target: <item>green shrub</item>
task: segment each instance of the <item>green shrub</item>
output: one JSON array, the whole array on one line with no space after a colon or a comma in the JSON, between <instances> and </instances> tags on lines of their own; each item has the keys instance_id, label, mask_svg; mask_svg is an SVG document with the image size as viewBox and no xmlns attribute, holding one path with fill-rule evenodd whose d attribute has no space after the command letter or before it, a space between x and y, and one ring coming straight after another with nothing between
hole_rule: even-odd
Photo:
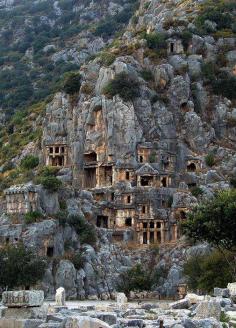
<instances>
[{"instance_id":1,"label":"green shrub","mask_svg":"<svg viewBox=\"0 0 236 328\"><path fill-rule=\"evenodd\" d=\"M184 273L188 278L188 286L194 291L200 290L204 292L209 292L213 291L214 287L225 288L229 282L233 281L233 278L228 267L227 261L233 261L233 254L227 254L227 259L218 251L213 251L210 255L198 256L191 257L184 265Z\"/></svg>"},{"instance_id":2,"label":"green shrub","mask_svg":"<svg viewBox=\"0 0 236 328\"><path fill-rule=\"evenodd\" d=\"M207 166L211 167L214 166L215 162L215 158L213 154L214 153L209 153L205 158L205 162Z\"/></svg>"},{"instance_id":3,"label":"green shrub","mask_svg":"<svg viewBox=\"0 0 236 328\"><path fill-rule=\"evenodd\" d=\"M59 168L51 166L47 166L43 167L41 170L40 168L39 175L43 177L56 176L59 170Z\"/></svg>"},{"instance_id":4,"label":"green shrub","mask_svg":"<svg viewBox=\"0 0 236 328\"><path fill-rule=\"evenodd\" d=\"M201 187L193 187L192 189L191 187L191 192L193 196L197 197L203 194L203 189L202 191Z\"/></svg>"},{"instance_id":5,"label":"green shrub","mask_svg":"<svg viewBox=\"0 0 236 328\"><path fill-rule=\"evenodd\" d=\"M88 83L83 83L81 86L81 91L82 93L91 95L93 92L94 88L92 84Z\"/></svg>"},{"instance_id":6,"label":"green shrub","mask_svg":"<svg viewBox=\"0 0 236 328\"><path fill-rule=\"evenodd\" d=\"M221 311L220 320L220 322L227 323L230 321L230 317L223 311ZM227 327L229 326L227 325L225 326ZM224 328L224 325L222 325L223 326Z\"/></svg>"},{"instance_id":7,"label":"green shrub","mask_svg":"<svg viewBox=\"0 0 236 328\"><path fill-rule=\"evenodd\" d=\"M59 221L59 225L63 227L67 226L66 225L67 219L68 214L66 210L61 210L55 214L55 219L56 219Z\"/></svg>"},{"instance_id":8,"label":"green shrub","mask_svg":"<svg viewBox=\"0 0 236 328\"><path fill-rule=\"evenodd\" d=\"M73 264L76 270L81 270L79 269L83 268L84 260L84 258L82 254L81 253L77 253L73 255L71 259L71 261Z\"/></svg>"},{"instance_id":9,"label":"green shrub","mask_svg":"<svg viewBox=\"0 0 236 328\"><path fill-rule=\"evenodd\" d=\"M210 0L202 4L200 13L199 14L195 22L197 26L200 30L202 30L202 26L204 26L204 21L209 20L216 23L217 24L217 28L218 30L227 29L231 29L233 24L235 20L233 13L236 7L234 1L223 1L215 0L217 1Z\"/></svg>"},{"instance_id":10,"label":"green shrub","mask_svg":"<svg viewBox=\"0 0 236 328\"><path fill-rule=\"evenodd\" d=\"M25 248L21 243L16 246L9 246L0 249L0 268L1 266L0 275L0 287L4 290L6 289L10 290L20 288L33 286L42 279L47 265L45 259L37 255L32 251Z\"/></svg>"},{"instance_id":11,"label":"green shrub","mask_svg":"<svg viewBox=\"0 0 236 328\"><path fill-rule=\"evenodd\" d=\"M148 9L148 8L150 5L151 1L149 1L143 4L145 5L144 6L143 5L144 9Z\"/></svg>"},{"instance_id":12,"label":"green shrub","mask_svg":"<svg viewBox=\"0 0 236 328\"><path fill-rule=\"evenodd\" d=\"M42 218L42 213L41 213L38 211L31 211L33 212L26 213L24 219L26 224L30 224L36 222L40 219Z\"/></svg>"},{"instance_id":13,"label":"green shrub","mask_svg":"<svg viewBox=\"0 0 236 328\"><path fill-rule=\"evenodd\" d=\"M65 82L63 86L63 91L70 95L72 95L78 92L79 92L81 85L81 78L80 74L76 73L72 73L66 78Z\"/></svg>"},{"instance_id":14,"label":"green shrub","mask_svg":"<svg viewBox=\"0 0 236 328\"><path fill-rule=\"evenodd\" d=\"M145 268L140 264L137 264L137 265L123 273L120 274L120 282L117 287L120 292L124 292L127 296L128 295L130 291L139 291L150 290L152 286L153 283L151 273Z\"/></svg>"},{"instance_id":15,"label":"green shrub","mask_svg":"<svg viewBox=\"0 0 236 328\"><path fill-rule=\"evenodd\" d=\"M214 62L205 62L207 63L203 63L201 67L202 71L202 73L203 77L207 80L212 81L216 78L216 66Z\"/></svg>"},{"instance_id":16,"label":"green shrub","mask_svg":"<svg viewBox=\"0 0 236 328\"><path fill-rule=\"evenodd\" d=\"M139 96L139 85L137 81L126 73L121 73L117 75L116 75L114 79L109 82L108 83L104 88L103 91L104 94L112 97L118 94L123 100L128 101L132 100Z\"/></svg>"},{"instance_id":17,"label":"green shrub","mask_svg":"<svg viewBox=\"0 0 236 328\"><path fill-rule=\"evenodd\" d=\"M105 66L109 66L115 61L116 57L114 54L107 52L103 52L100 57L101 63Z\"/></svg>"},{"instance_id":18,"label":"green shrub","mask_svg":"<svg viewBox=\"0 0 236 328\"><path fill-rule=\"evenodd\" d=\"M59 189L62 185L62 182L57 178L53 176L49 176L47 177L42 177L40 180L41 183L44 188L51 192L55 192L59 190Z\"/></svg>"},{"instance_id":19,"label":"green shrub","mask_svg":"<svg viewBox=\"0 0 236 328\"><path fill-rule=\"evenodd\" d=\"M66 210L67 209L67 205L65 200L60 200L59 203L61 211L62 210Z\"/></svg>"},{"instance_id":20,"label":"green shrub","mask_svg":"<svg viewBox=\"0 0 236 328\"><path fill-rule=\"evenodd\" d=\"M70 215L67 220L67 223L71 226L73 226L75 230L79 237L81 244L85 244L95 245L97 240L97 236L96 231L93 225L89 223L83 218L77 215Z\"/></svg>"},{"instance_id":21,"label":"green shrub","mask_svg":"<svg viewBox=\"0 0 236 328\"><path fill-rule=\"evenodd\" d=\"M142 78L147 81L153 81L154 77L153 78L153 73L149 70L145 70L147 69L143 70L142 69L141 74Z\"/></svg>"},{"instance_id":22,"label":"green shrub","mask_svg":"<svg viewBox=\"0 0 236 328\"><path fill-rule=\"evenodd\" d=\"M185 51L187 51L189 44L192 39L192 32L191 32L188 30L184 30L180 36L181 36L183 46Z\"/></svg>"},{"instance_id":23,"label":"green shrub","mask_svg":"<svg viewBox=\"0 0 236 328\"><path fill-rule=\"evenodd\" d=\"M56 173L57 174L59 169L55 167L44 167L39 171L39 175L36 177L35 182L36 183L42 184L43 187L51 192L56 192L62 186L62 182L56 177Z\"/></svg>"},{"instance_id":24,"label":"green shrub","mask_svg":"<svg viewBox=\"0 0 236 328\"><path fill-rule=\"evenodd\" d=\"M236 188L236 174L232 176L231 175L230 181L230 185L234 188Z\"/></svg>"},{"instance_id":25,"label":"green shrub","mask_svg":"<svg viewBox=\"0 0 236 328\"><path fill-rule=\"evenodd\" d=\"M226 97L231 100L235 100L236 98L236 77L232 76L224 76L223 78L219 78L218 80L213 81L212 85L213 89L213 92L218 95L222 95L222 96Z\"/></svg>"},{"instance_id":26,"label":"green shrub","mask_svg":"<svg viewBox=\"0 0 236 328\"><path fill-rule=\"evenodd\" d=\"M21 162L21 167L28 170L32 169L38 166L39 162L39 158L33 155L28 155L24 157Z\"/></svg>"},{"instance_id":27,"label":"green shrub","mask_svg":"<svg viewBox=\"0 0 236 328\"><path fill-rule=\"evenodd\" d=\"M162 49L166 49L167 45L166 43L167 35L164 33L160 33L152 32L154 33L146 34L145 34L144 38L145 38L147 42L147 46L151 49L157 50L157 51Z\"/></svg>"}]
</instances>

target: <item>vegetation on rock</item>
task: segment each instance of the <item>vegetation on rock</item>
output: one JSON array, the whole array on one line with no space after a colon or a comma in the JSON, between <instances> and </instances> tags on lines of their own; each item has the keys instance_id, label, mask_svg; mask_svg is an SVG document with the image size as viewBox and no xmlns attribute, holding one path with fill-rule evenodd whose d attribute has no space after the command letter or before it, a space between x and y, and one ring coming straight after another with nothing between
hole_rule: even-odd
<instances>
[{"instance_id":1,"label":"vegetation on rock","mask_svg":"<svg viewBox=\"0 0 236 328\"><path fill-rule=\"evenodd\" d=\"M39 161L38 157L32 155L29 155L25 156L21 162L21 165L23 168L28 170L33 169L38 166L39 162Z\"/></svg>"},{"instance_id":2,"label":"vegetation on rock","mask_svg":"<svg viewBox=\"0 0 236 328\"><path fill-rule=\"evenodd\" d=\"M228 191L222 191L217 193L214 198L204 202L195 208L189 213L188 218L182 225L183 231L184 234L195 242L207 242L218 250L224 258L225 263L227 264L227 268L231 275L235 277L236 273L236 266L235 261L231 258L236 249L236 219L235 221L236 213L236 190L233 189ZM216 264L214 270L218 271L218 267Z\"/></svg>"},{"instance_id":3,"label":"vegetation on rock","mask_svg":"<svg viewBox=\"0 0 236 328\"><path fill-rule=\"evenodd\" d=\"M106 95L112 97L116 95L119 95L123 100L128 101L134 100L135 98L139 96L139 84L136 80L136 79L126 73L121 73L116 75L114 79L112 80L104 87L103 92Z\"/></svg>"},{"instance_id":4,"label":"vegetation on rock","mask_svg":"<svg viewBox=\"0 0 236 328\"><path fill-rule=\"evenodd\" d=\"M126 271L120 275L120 282L118 286L118 290L123 292L127 295L128 295L130 291L137 291L150 290L153 284L151 272L144 268L141 264L137 264L132 268Z\"/></svg>"},{"instance_id":5,"label":"vegetation on rock","mask_svg":"<svg viewBox=\"0 0 236 328\"><path fill-rule=\"evenodd\" d=\"M184 266L184 275L186 275L188 280L188 285L191 290L196 291L201 291L205 293L209 293L213 291L214 287L226 288L228 283L234 281L232 274L228 267L228 261L234 262L234 257L232 253L227 253L227 261L220 251L214 251L208 255L200 255L194 256L187 260Z\"/></svg>"},{"instance_id":6,"label":"vegetation on rock","mask_svg":"<svg viewBox=\"0 0 236 328\"><path fill-rule=\"evenodd\" d=\"M88 222L83 218L77 215L69 215L69 216L67 219L67 223L73 227L74 227L75 230L79 237L81 244L86 244L95 245L97 240L97 236L96 231L93 225Z\"/></svg>"},{"instance_id":7,"label":"vegetation on rock","mask_svg":"<svg viewBox=\"0 0 236 328\"><path fill-rule=\"evenodd\" d=\"M32 212L26 213L24 219L26 224L29 224L37 222L37 221L43 217L42 213L41 213L38 211L34 211Z\"/></svg>"},{"instance_id":8,"label":"vegetation on rock","mask_svg":"<svg viewBox=\"0 0 236 328\"><path fill-rule=\"evenodd\" d=\"M207 166L208 165L210 167L214 166L215 162L215 158L213 153L209 153L205 158L205 162Z\"/></svg>"},{"instance_id":9,"label":"vegetation on rock","mask_svg":"<svg viewBox=\"0 0 236 328\"><path fill-rule=\"evenodd\" d=\"M72 95L78 92L79 92L81 85L81 78L80 74L72 73L66 79L64 83L63 88L64 92L65 92L70 95Z\"/></svg>"},{"instance_id":10,"label":"vegetation on rock","mask_svg":"<svg viewBox=\"0 0 236 328\"><path fill-rule=\"evenodd\" d=\"M47 263L46 263L45 259L37 255L33 251L26 249L23 245L19 244L16 246L8 246L0 249L0 287L5 290L6 289L15 289L18 287L29 287L34 285L41 280L45 271Z\"/></svg>"}]
</instances>

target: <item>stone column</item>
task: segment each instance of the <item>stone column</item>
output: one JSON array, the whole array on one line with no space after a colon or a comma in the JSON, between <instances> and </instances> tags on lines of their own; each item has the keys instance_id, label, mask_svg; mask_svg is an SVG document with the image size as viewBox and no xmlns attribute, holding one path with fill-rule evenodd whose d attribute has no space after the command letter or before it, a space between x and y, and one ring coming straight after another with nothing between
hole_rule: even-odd
<instances>
[{"instance_id":1,"label":"stone column","mask_svg":"<svg viewBox=\"0 0 236 328\"><path fill-rule=\"evenodd\" d=\"M161 243L164 243L165 241L165 239L164 232L165 234L164 229L164 222L162 222L161 225Z\"/></svg>"},{"instance_id":2,"label":"stone column","mask_svg":"<svg viewBox=\"0 0 236 328\"><path fill-rule=\"evenodd\" d=\"M140 241L140 244L143 244L143 232L139 233L140 238L139 236L140 240L139 238Z\"/></svg>"},{"instance_id":3,"label":"stone column","mask_svg":"<svg viewBox=\"0 0 236 328\"><path fill-rule=\"evenodd\" d=\"M150 242L150 225L151 224L147 223L147 243L149 246Z\"/></svg>"},{"instance_id":4,"label":"stone column","mask_svg":"<svg viewBox=\"0 0 236 328\"><path fill-rule=\"evenodd\" d=\"M176 224L173 226L174 230L174 240L175 242L178 238L178 229Z\"/></svg>"},{"instance_id":5,"label":"stone column","mask_svg":"<svg viewBox=\"0 0 236 328\"><path fill-rule=\"evenodd\" d=\"M100 171L100 166L97 166L96 169L96 187L97 187L101 186L101 182L100 175L101 171L100 173L101 169Z\"/></svg>"},{"instance_id":6,"label":"stone column","mask_svg":"<svg viewBox=\"0 0 236 328\"><path fill-rule=\"evenodd\" d=\"M154 243L157 243L157 233L156 228L157 230L156 226L156 223L154 223Z\"/></svg>"}]
</instances>

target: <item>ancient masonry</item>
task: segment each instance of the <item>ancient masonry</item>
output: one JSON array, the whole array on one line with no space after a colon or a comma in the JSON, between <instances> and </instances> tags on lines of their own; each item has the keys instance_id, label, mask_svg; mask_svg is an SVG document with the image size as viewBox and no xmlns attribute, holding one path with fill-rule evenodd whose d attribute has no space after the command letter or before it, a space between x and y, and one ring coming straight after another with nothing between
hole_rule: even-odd
<instances>
[{"instance_id":1,"label":"ancient masonry","mask_svg":"<svg viewBox=\"0 0 236 328\"><path fill-rule=\"evenodd\" d=\"M185 202L172 203L174 196L179 192L187 196L189 192L188 188L196 187L196 183L190 174L199 172L203 169L201 159L193 153L186 153L182 157L177 133L170 131L167 137L160 136L155 126L146 134L142 125L138 122L133 106L124 107L116 100L111 101L102 96L93 98L88 101L81 101L74 109L68 98L59 93L55 95L53 102L47 106L43 129L42 148L44 165L58 167L63 176L69 172L65 181L76 190L87 190L91 192L96 203L97 212L94 221L97 227L112 230L113 242L133 242L143 245L176 242L180 235L179 223L186 218L188 207ZM13 186L5 191L7 214L23 214L40 209L39 202L39 193L33 184L24 186ZM167 39L167 51L169 55L183 53L183 47L180 39ZM182 101L180 109L187 110L188 104Z\"/></svg>"},{"instance_id":2,"label":"ancient masonry","mask_svg":"<svg viewBox=\"0 0 236 328\"><path fill-rule=\"evenodd\" d=\"M179 190L181 183L176 178L176 140L151 140L138 141L134 144L122 145L122 140L118 140L116 145L110 145L114 142L117 131L115 125L110 126L106 119L105 104L96 105L85 113L87 117L84 122L80 122L80 126L73 133L73 128L62 121L64 105L56 95L52 108L48 107L45 121L42 145L45 164L55 166L63 170L72 170L72 179L71 183L75 188L89 190L93 195L98 209L98 213L94 222L98 227L113 230L113 242L132 241L138 244L167 243L176 241L179 236L178 225L181 220L185 218L187 209L185 205L179 205L175 208L171 206L174 193ZM194 157L185 157L185 172L195 172L201 169L201 161ZM185 183L180 192L188 193L188 187ZM117 149L125 149L122 154L118 154ZM170 48L176 44L170 41ZM68 115L68 107L66 111L64 115ZM77 130L82 130L79 135ZM109 128L111 136L108 136Z\"/></svg>"}]
</instances>

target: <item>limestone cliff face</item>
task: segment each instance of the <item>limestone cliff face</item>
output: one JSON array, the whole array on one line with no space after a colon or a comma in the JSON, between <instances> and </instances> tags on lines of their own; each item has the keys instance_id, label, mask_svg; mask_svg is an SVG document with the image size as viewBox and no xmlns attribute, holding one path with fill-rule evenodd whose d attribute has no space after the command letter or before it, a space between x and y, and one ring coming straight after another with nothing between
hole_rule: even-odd
<instances>
[{"instance_id":1,"label":"limestone cliff face","mask_svg":"<svg viewBox=\"0 0 236 328\"><path fill-rule=\"evenodd\" d=\"M235 120L236 116L235 97L226 92L216 91L211 69L215 72L217 82L235 79L235 38L233 32L225 38L225 32L220 34L214 22L204 21L205 30L199 32L197 19L201 12L202 1L143 1L123 34L100 55L80 67L81 83L80 91L70 96L62 91L55 94L51 102L47 104L45 114L40 117L42 124L42 138L33 143L34 148L26 146L23 154L29 154L32 148L39 156L41 166L54 166L58 167L57 178L63 182L63 187L57 192L49 195L40 185L36 189L40 203L39 209L47 220L26 226L22 217L17 229L10 221L14 200L18 200L23 209L22 199L14 189L7 190L8 204L2 203L2 212L7 208L8 215L3 214L0 220L0 235L5 238L22 239L27 247L34 246L40 253L61 258L59 264L51 261L43 282L43 287L49 297L55 289L63 284L66 288L70 298L107 298L112 297L121 273L144 259L149 263L153 253L147 249L149 244L161 245L161 257L156 259L153 268L167 270L167 275L162 277L156 289L163 296L173 296L176 292L176 286L184 281L181 270L187 254L181 245L176 245L180 238L179 223L185 219L188 211L202 200L212 197L216 190L230 188L230 178L236 174L236 157L235 152L236 130ZM81 237L69 223L68 217L76 215L96 225L99 241L95 248L82 244ZM109 95L103 90L109 82L116 80L117 76L129 76L137 87L138 93L128 102L119 94ZM77 269L68 256L68 250L74 254L83 254L83 264ZM95 37L94 43L85 45L96 50L101 49L98 45L106 41ZM63 202L64 225L58 223L57 215ZM117 3L106 3L110 12L119 11ZM145 253L127 250L126 246L134 245ZM166 248L171 242L177 247L172 250ZM13 163L18 163L21 157L13 158ZM37 175L39 168L32 172ZM109 60L104 62L104 54Z\"/></svg>"}]
</instances>

